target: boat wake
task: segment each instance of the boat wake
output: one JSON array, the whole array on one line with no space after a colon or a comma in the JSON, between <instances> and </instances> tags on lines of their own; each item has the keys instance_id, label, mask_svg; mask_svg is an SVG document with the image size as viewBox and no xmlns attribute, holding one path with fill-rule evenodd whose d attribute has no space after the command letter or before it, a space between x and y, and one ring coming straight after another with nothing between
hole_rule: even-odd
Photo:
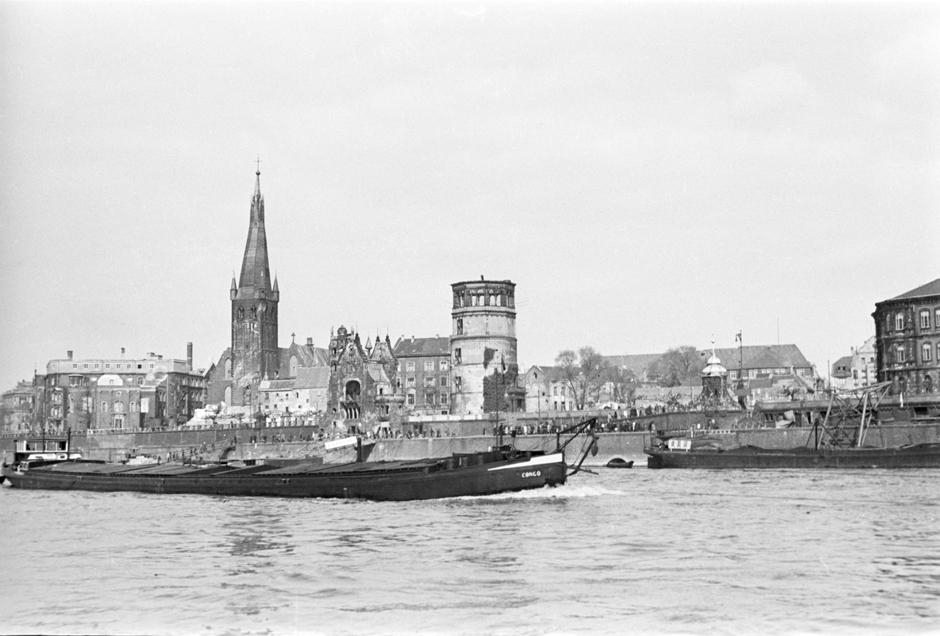
<instances>
[{"instance_id":1,"label":"boat wake","mask_svg":"<svg viewBox=\"0 0 940 636\"><path fill-rule=\"evenodd\" d=\"M565 485L551 488L546 488L482 496L463 497L459 499L470 500L492 501L513 500L550 500L582 498L605 496L623 496L628 492L593 486L581 485L577 486Z\"/></svg>"}]
</instances>

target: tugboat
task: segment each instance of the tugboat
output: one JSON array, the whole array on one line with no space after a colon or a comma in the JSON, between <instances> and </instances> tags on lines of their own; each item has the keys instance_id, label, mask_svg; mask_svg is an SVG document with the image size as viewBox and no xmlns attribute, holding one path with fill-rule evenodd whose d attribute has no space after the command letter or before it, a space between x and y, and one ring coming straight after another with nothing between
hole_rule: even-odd
<instances>
[{"instance_id":1,"label":"tugboat","mask_svg":"<svg viewBox=\"0 0 940 636\"><path fill-rule=\"evenodd\" d=\"M249 466L220 465L196 466L176 464L134 465L84 461L65 457L53 460L35 460L20 456L3 466L3 474L15 488L34 489L111 491L130 491L167 494L204 494L230 496L256 496L352 498L386 501L420 500L462 496L481 496L564 484L568 476L578 471L588 453L597 447L593 429L596 417L564 430L570 437L563 445L559 434L556 451L520 451L511 446L501 445L477 453L457 453L447 458L430 458L411 461L354 462L338 465L295 463L288 465L265 464ZM569 474L564 449L582 433L591 438L580 459ZM361 440L357 440L359 456L361 460Z\"/></svg>"},{"instance_id":2,"label":"tugboat","mask_svg":"<svg viewBox=\"0 0 940 636\"><path fill-rule=\"evenodd\" d=\"M6 478L6 465L20 465L26 467L49 465L64 461L76 461L81 459L81 453L70 452L70 435L64 438L58 437L44 437L14 440L14 451L5 453L3 463L4 471L0 475L0 485Z\"/></svg>"}]
</instances>

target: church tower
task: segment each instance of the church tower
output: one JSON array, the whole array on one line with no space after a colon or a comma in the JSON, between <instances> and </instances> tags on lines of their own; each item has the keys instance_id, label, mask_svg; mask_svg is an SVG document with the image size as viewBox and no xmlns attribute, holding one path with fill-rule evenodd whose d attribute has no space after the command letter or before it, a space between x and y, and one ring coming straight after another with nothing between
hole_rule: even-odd
<instances>
[{"instance_id":1,"label":"church tower","mask_svg":"<svg viewBox=\"0 0 940 636\"><path fill-rule=\"evenodd\" d=\"M273 379L279 367L278 332L278 317L277 312L279 293L277 281L272 282L270 277L264 220L264 202L260 188L260 167L256 173L256 184L251 203L249 231L240 274L237 284L234 276L230 288L232 335L231 343L232 359L232 405L258 407L258 385L262 379L269 378Z\"/></svg>"}]
</instances>

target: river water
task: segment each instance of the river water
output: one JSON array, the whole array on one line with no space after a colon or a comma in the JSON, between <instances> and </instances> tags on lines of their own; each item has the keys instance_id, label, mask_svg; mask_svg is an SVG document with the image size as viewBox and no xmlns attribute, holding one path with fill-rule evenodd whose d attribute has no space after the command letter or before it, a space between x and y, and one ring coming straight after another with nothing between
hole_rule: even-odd
<instances>
[{"instance_id":1,"label":"river water","mask_svg":"<svg viewBox=\"0 0 940 636\"><path fill-rule=\"evenodd\" d=\"M0 632L59 634L486 634L519 636L549 634L619 634L653 630L664 634L940 634L940 472L925 470L885 471L655 471L639 468L575 475L564 487L500 496L403 503L30 491L0 488Z\"/></svg>"}]
</instances>

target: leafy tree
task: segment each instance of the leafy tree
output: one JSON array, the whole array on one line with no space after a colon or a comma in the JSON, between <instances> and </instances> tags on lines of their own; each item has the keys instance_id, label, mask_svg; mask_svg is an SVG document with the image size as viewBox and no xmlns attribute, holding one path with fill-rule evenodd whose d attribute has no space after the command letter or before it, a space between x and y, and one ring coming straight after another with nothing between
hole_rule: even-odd
<instances>
[{"instance_id":1,"label":"leafy tree","mask_svg":"<svg viewBox=\"0 0 940 636\"><path fill-rule=\"evenodd\" d=\"M702 357L694 346L681 346L670 349L659 358L653 362L650 369L651 373L660 377L659 384L665 387L677 386L690 379L697 378L705 366Z\"/></svg>"},{"instance_id":2,"label":"leafy tree","mask_svg":"<svg viewBox=\"0 0 940 636\"><path fill-rule=\"evenodd\" d=\"M590 395L596 395L606 378L605 373L607 363L603 356L590 346L586 346L579 349L577 353L572 350L563 350L557 356L555 362L559 368L564 382L574 399L576 408L584 409Z\"/></svg>"}]
</instances>

